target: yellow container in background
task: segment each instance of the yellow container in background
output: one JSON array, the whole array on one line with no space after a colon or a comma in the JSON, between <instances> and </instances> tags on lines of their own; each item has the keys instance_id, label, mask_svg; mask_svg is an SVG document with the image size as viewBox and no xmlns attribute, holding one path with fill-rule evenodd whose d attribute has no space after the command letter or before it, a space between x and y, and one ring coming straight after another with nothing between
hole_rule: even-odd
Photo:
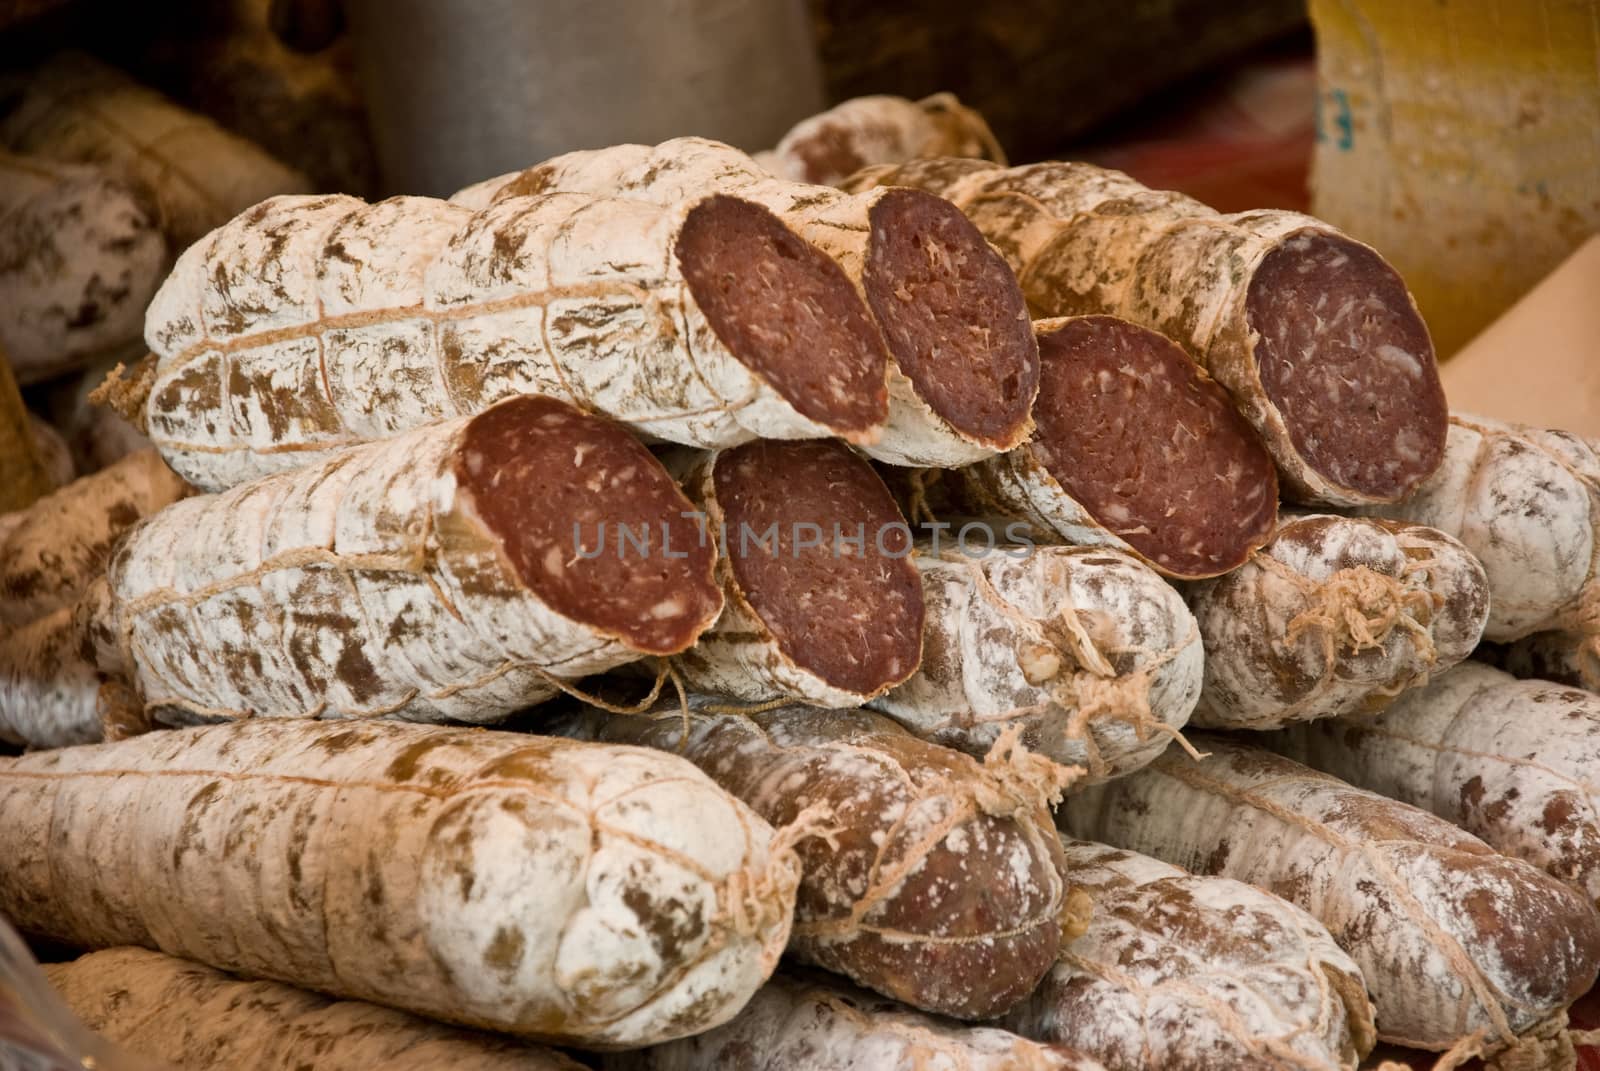
<instances>
[{"instance_id":1,"label":"yellow container in background","mask_svg":"<svg viewBox=\"0 0 1600 1071\"><path fill-rule=\"evenodd\" d=\"M1418 300L1441 358L1452 354L1545 276L1587 237L1600 231L1600 0L1310 0L1318 54L1318 138L1312 174L1313 213L1377 248L1398 268Z\"/></svg>"}]
</instances>

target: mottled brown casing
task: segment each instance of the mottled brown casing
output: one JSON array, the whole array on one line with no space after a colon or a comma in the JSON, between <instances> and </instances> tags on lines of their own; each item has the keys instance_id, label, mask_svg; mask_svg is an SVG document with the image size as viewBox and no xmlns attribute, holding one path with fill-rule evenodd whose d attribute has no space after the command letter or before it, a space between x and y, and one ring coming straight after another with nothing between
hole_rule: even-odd
<instances>
[{"instance_id":1,"label":"mottled brown casing","mask_svg":"<svg viewBox=\"0 0 1600 1071\"><path fill-rule=\"evenodd\" d=\"M1067 909L1059 847L1047 807L1046 786L997 772L995 767L914 737L884 716L861 710L823 711L794 705L756 714L694 712L686 723L675 702L665 702L648 715L624 716L593 709L557 719L551 731L586 739L646 745L685 756L775 826L789 825L807 807L824 804L833 816L831 835L810 837L796 845L804 867L789 954L840 973L857 983L928 1011L969 1019L994 1017L1025 996L1056 958ZM695 700L696 708L717 707L715 700Z\"/></svg>"},{"instance_id":2,"label":"mottled brown casing","mask_svg":"<svg viewBox=\"0 0 1600 1071\"><path fill-rule=\"evenodd\" d=\"M1377 716L1300 726L1260 737L1263 744L1277 752L1372 791L1428 810L1472 833L1505 854L1524 859L1600 901L1600 695L1542 681L1520 681L1478 662L1465 662L1405 695Z\"/></svg>"},{"instance_id":3,"label":"mottled brown casing","mask_svg":"<svg viewBox=\"0 0 1600 1071\"><path fill-rule=\"evenodd\" d=\"M1600 919L1588 898L1520 860L1504 857L1479 840L1424 810L1356 788L1270 752L1202 734L1191 739L1208 756L1197 762L1173 748L1148 768L1071 798L1057 818L1069 833L1150 855L1197 873L1235 878L1264 888L1309 911L1360 967L1375 1003L1378 1037L1425 1050L1447 1049L1465 1036L1481 1032L1491 1046L1508 1044L1587 992L1600 968Z\"/></svg>"},{"instance_id":4,"label":"mottled brown casing","mask_svg":"<svg viewBox=\"0 0 1600 1071\"><path fill-rule=\"evenodd\" d=\"M262 721L155 733L116 743L50 750L0 762L0 912L25 931L86 948L140 945L226 970L398 1008L440 1020L591 1047L634 1047L703 1031L731 1018L771 973L788 937L800 864L765 822L685 761L654 751L497 732L377 722Z\"/></svg>"},{"instance_id":5,"label":"mottled brown casing","mask_svg":"<svg viewBox=\"0 0 1600 1071\"><path fill-rule=\"evenodd\" d=\"M193 1071L232 1071L248 1067L261 1071L369 1071L377 1066L389 1071L581 1071L580 1065L552 1050L492 1034L450 1028L399 1011L357 1001L338 1001L276 982L237 979L208 967L139 948L123 947L88 954L72 962L47 964L42 967L53 988L84 1026L132 1053Z\"/></svg>"},{"instance_id":6,"label":"mottled brown casing","mask_svg":"<svg viewBox=\"0 0 1600 1071\"><path fill-rule=\"evenodd\" d=\"M773 977L731 1023L705 1034L642 1050L607 1054L601 1066L609 1071L889 1071L1106 1071L1097 1061L1065 1047L1034 1042L996 1027L963 1026L913 1012L894 1002L809 974L792 973Z\"/></svg>"},{"instance_id":7,"label":"mottled brown casing","mask_svg":"<svg viewBox=\"0 0 1600 1071\"><path fill-rule=\"evenodd\" d=\"M1063 845L1072 887L1083 891L1093 903L1087 931L1064 948L1058 964L1028 999L1003 1018L1000 1024L1031 1038L1067 1044L1099 1058L1113 1071L1353 1071L1376 1042L1371 1010L1360 971L1315 918L1269 893L1234 880L1189 874L1154 859L1098 844L1067 839Z\"/></svg>"},{"instance_id":8,"label":"mottled brown casing","mask_svg":"<svg viewBox=\"0 0 1600 1071\"><path fill-rule=\"evenodd\" d=\"M1231 574L1185 586L1186 600L1198 623L1206 652L1204 686L1191 722L1199 727L1260 730L1318 718L1376 712L1408 688L1464 659L1477 644L1491 609L1484 569L1459 541L1433 528L1393 521L1314 514L1286 516L1269 543Z\"/></svg>"}]
</instances>

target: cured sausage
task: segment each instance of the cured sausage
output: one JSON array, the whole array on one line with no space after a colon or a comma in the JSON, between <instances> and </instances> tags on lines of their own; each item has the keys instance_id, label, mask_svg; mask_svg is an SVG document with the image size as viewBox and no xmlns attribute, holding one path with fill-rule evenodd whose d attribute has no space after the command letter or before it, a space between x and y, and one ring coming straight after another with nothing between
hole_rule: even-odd
<instances>
[{"instance_id":1,"label":"cured sausage","mask_svg":"<svg viewBox=\"0 0 1600 1071\"><path fill-rule=\"evenodd\" d=\"M1041 363L1041 388L1034 408L1035 432L1028 444L958 471L968 512L1022 517L1050 538L1082 545L1109 545L1131 552L1170 578L1212 577L1236 568L1270 536L1277 515L1278 485L1271 457L1225 393L1172 342L1156 332L1108 315L1036 321Z\"/></svg>"},{"instance_id":2,"label":"cured sausage","mask_svg":"<svg viewBox=\"0 0 1600 1071\"><path fill-rule=\"evenodd\" d=\"M862 447L873 458L894 464L950 467L975 461L1021 444L1030 430L1029 412L1038 389L1038 355L1021 290L1004 261L965 217L948 203L921 191L883 188L852 196L831 188L773 179L746 153L704 138L677 138L655 146L623 145L562 155L530 169L488 180L460 192L452 200L475 207L526 194L560 191L640 198L664 205L687 204L714 190L763 204L832 257L859 288L888 343L890 416L881 440Z\"/></svg>"},{"instance_id":3,"label":"cured sausage","mask_svg":"<svg viewBox=\"0 0 1600 1071\"><path fill-rule=\"evenodd\" d=\"M757 442L720 451L691 464L683 482L721 544L718 565L726 606L716 624L674 662L690 686L751 702L790 698L825 707L849 707L874 699L909 677L920 663L924 614L922 585L910 557L910 532L886 488L869 463L836 441Z\"/></svg>"},{"instance_id":4,"label":"cured sausage","mask_svg":"<svg viewBox=\"0 0 1600 1071\"><path fill-rule=\"evenodd\" d=\"M1400 500L1437 469L1443 453L1447 412L1431 339L1401 278L1375 251L1309 216L1277 209L1223 215L1180 193L1150 190L1124 174L1083 163L1047 162L1006 169L980 161L942 158L865 169L842 185L852 191L903 185L938 193L956 203L1009 259L1036 317L1100 313L1122 316L1173 337L1226 389L1273 454L1288 496L1302 502L1354 506Z\"/></svg>"}]
</instances>

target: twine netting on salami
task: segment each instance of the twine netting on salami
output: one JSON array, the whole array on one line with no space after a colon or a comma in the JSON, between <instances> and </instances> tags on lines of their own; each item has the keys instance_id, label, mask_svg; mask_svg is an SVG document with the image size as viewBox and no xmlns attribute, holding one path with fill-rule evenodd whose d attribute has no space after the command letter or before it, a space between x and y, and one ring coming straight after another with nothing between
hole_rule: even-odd
<instances>
[{"instance_id":1,"label":"twine netting on salami","mask_svg":"<svg viewBox=\"0 0 1600 1071\"><path fill-rule=\"evenodd\" d=\"M1433 812L1511 856L1525 859L1600 903L1600 780L1595 773L1600 755L1600 695L1540 681L1520 681L1487 666L1468 661L1444 673L1426 687L1413 689L1377 716L1300 726L1259 738L1266 747L1364 788Z\"/></svg>"},{"instance_id":2,"label":"twine netting on salami","mask_svg":"<svg viewBox=\"0 0 1600 1071\"><path fill-rule=\"evenodd\" d=\"M1068 881L1091 904L1086 933L1064 945L1058 962L1040 986L998 1023L1035 1040L1063 1043L1098 1057L1110 1071L1211 1071L1222 1068L1256 1071L1329 1071L1356 1067L1376 1042L1371 1010L1360 971L1313 916L1265 891L1225 878L1193 875L1149 857L1067 837L1063 845Z\"/></svg>"},{"instance_id":3,"label":"twine netting on salami","mask_svg":"<svg viewBox=\"0 0 1600 1071\"><path fill-rule=\"evenodd\" d=\"M1013 265L1036 317L1097 313L1120 316L1160 331L1180 343L1230 395L1275 458L1287 497L1310 503L1353 506L1399 500L1434 472L1442 457L1447 413L1428 332L1400 277L1373 250L1309 216L1274 209L1225 215L1180 194L1148 189L1124 174L1081 163L1048 162L1006 169L981 161L946 158L867 168L842 184L851 191L907 186L939 193L962 209Z\"/></svg>"},{"instance_id":4,"label":"twine netting on salami","mask_svg":"<svg viewBox=\"0 0 1600 1071\"><path fill-rule=\"evenodd\" d=\"M1433 526L1457 538L1484 564L1491 599L1485 639L1506 643L1551 632L1576 634L1565 646L1576 649L1569 659L1600 657L1600 456L1593 444L1567 432L1505 423L1457 412L1450 417L1447 448L1441 468L1406 501L1366 511Z\"/></svg>"},{"instance_id":5,"label":"twine netting on salami","mask_svg":"<svg viewBox=\"0 0 1600 1071\"><path fill-rule=\"evenodd\" d=\"M1533 1045L1550 1020L1590 988L1600 967L1600 919L1588 897L1418 808L1368 792L1261 749L1215 737L1196 738L1208 755L1198 763L1172 750L1141 771L1076 794L1057 815L1064 829L1202 873L1248 881L1295 903L1320 920L1361 969L1376 1008L1378 1037L1396 1044L1445 1052L1480 1032L1483 1044L1495 1048Z\"/></svg>"},{"instance_id":6,"label":"twine netting on salami","mask_svg":"<svg viewBox=\"0 0 1600 1071\"><path fill-rule=\"evenodd\" d=\"M588 194L505 198L480 211L426 198L396 197L373 205L345 196L271 198L214 231L185 252L150 306L145 336L157 358L147 398L127 398L172 467L201 489L217 490L257 476L322 460L337 449L483 409L508 395L552 396L628 424L649 438L714 448L756 439L841 437L859 444L877 440L887 414L884 343L859 294L833 261L755 203L728 196L703 196L674 208Z\"/></svg>"},{"instance_id":7,"label":"twine netting on salami","mask_svg":"<svg viewBox=\"0 0 1600 1071\"><path fill-rule=\"evenodd\" d=\"M559 191L640 198L665 205L679 205L715 190L764 205L833 258L861 292L889 347L889 417L881 440L861 447L871 457L894 464L950 466L972 462L1019 445L1031 431L1029 412L1038 390L1039 362L1023 296L1012 273L975 227L947 202L919 191L887 188L852 196L831 188L774 179L746 154L720 143L700 138L677 138L656 146L626 145L567 154L523 171L489 180L459 192L452 200L475 208L522 195Z\"/></svg>"}]
</instances>

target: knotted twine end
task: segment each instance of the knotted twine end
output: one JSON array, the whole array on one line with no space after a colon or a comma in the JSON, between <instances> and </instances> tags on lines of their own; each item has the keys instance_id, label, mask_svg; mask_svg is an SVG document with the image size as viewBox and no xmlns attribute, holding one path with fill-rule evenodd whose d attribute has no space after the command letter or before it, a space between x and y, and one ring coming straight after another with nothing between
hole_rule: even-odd
<instances>
[{"instance_id":1,"label":"knotted twine end","mask_svg":"<svg viewBox=\"0 0 1600 1071\"><path fill-rule=\"evenodd\" d=\"M982 760L986 776L974 789L975 802L984 814L995 817L1006 817L1041 807L1052 807L1060 801L1066 789L1085 773L1084 767L1064 765L1028 749L1021 741L1022 725L1013 723L1001 732Z\"/></svg>"}]
</instances>

